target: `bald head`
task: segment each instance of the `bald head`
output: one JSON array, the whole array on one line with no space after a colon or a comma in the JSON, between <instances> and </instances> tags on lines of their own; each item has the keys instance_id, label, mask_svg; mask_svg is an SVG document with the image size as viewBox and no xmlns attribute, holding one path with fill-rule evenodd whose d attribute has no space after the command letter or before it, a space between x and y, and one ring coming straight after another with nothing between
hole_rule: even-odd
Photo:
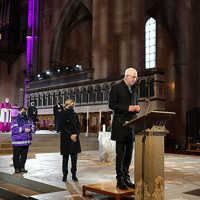
<instances>
[{"instance_id":1,"label":"bald head","mask_svg":"<svg viewBox=\"0 0 200 200\"><path fill-rule=\"evenodd\" d=\"M131 68L126 69L125 71L125 75L124 79L127 85L128 84L130 86L134 85L137 79L137 71L133 68L129 67Z\"/></svg>"}]
</instances>

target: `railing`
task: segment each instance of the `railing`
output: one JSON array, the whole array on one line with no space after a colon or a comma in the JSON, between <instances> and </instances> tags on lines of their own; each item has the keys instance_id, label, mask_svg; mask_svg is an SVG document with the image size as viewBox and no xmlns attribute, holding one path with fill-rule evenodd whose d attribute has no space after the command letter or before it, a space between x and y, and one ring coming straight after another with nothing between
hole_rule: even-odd
<instances>
[{"instance_id":1,"label":"railing","mask_svg":"<svg viewBox=\"0 0 200 200\"><path fill-rule=\"evenodd\" d=\"M111 86L121 80L117 80L113 81L104 81L96 83L92 83L79 86L65 88L48 90L39 92L33 92L28 95L28 105L30 105L30 102L34 101L37 108L41 109L48 108L52 108L56 103L56 99L59 99L62 105L66 100L70 98L74 100L77 106L81 106L100 105L108 103L109 94ZM153 73L139 76L136 86L138 94L139 100L142 101L146 98L150 99L152 101L165 101L165 93L164 74L157 72Z\"/></svg>"}]
</instances>

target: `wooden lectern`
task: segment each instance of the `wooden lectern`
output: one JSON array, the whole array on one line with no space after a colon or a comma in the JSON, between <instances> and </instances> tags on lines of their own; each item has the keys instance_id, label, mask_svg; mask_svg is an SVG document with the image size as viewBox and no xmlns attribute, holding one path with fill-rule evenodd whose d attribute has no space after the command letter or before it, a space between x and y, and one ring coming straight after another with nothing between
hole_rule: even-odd
<instances>
[{"instance_id":1,"label":"wooden lectern","mask_svg":"<svg viewBox=\"0 0 200 200\"><path fill-rule=\"evenodd\" d=\"M128 126L135 129L135 134L135 161L134 159L135 168L134 172L136 189L135 187L135 200L165 200L164 185L164 137L169 131L165 128L166 122L176 113L172 112L156 111L151 111L141 116L129 121L124 124L124 126Z\"/></svg>"}]
</instances>

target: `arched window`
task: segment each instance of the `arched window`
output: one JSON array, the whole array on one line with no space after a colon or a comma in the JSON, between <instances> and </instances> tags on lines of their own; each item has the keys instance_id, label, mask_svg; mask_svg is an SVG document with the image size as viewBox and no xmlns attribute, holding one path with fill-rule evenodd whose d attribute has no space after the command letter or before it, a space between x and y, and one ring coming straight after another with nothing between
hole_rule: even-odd
<instances>
[{"instance_id":1,"label":"arched window","mask_svg":"<svg viewBox=\"0 0 200 200\"><path fill-rule=\"evenodd\" d=\"M95 102L95 96L94 89L91 85L88 89L89 95L89 102Z\"/></svg>"},{"instance_id":2,"label":"arched window","mask_svg":"<svg viewBox=\"0 0 200 200\"><path fill-rule=\"evenodd\" d=\"M63 100L61 91L59 91L58 95L58 99L61 104L63 104Z\"/></svg>"},{"instance_id":3,"label":"arched window","mask_svg":"<svg viewBox=\"0 0 200 200\"><path fill-rule=\"evenodd\" d=\"M79 104L81 103L81 96L79 88L76 88L75 92L76 98L76 103Z\"/></svg>"},{"instance_id":4,"label":"arched window","mask_svg":"<svg viewBox=\"0 0 200 200\"><path fill-rule=\"evenodd\" d=\"M38 105L38 103L37 98L38 97L34 96L34 101L36 108Z\"/></svg>"},{"instance_id":5,"label":"arched window","mask_svg":"<svg viewBox=\"0 0 200 200\"><path fill-rule=\"evenodd\" d=\"M109 97L109 95L110 89L108 85L105 85L103 86L104 90L104 101L108 101Z\"/></svg>"},{"instance_id":6,"label":"arched window","mask_svg":"<svg viewBox=\"0 0 200 200\"><path fill-rule=\"evenodd\" d=\"M38 98L38 106L42 106L41 95L39 93Z\"/></svg>"},{"instance_id":7,"label":"arched window","mask_svg":"<svg viewBox=\"0 0 200 200\"><path fill-rule=\"evenodd\" d=\"M46 106L47 105L46 98L46 94L43 94L42 99L43 97L43 106Z\"/></svg>"},{"instance_id":8,"label":"arched window","mask_svg":"<svg viewBox=\"0 0 200 200\"><path fill-rule=\"evenodd\" d=\"M86 88L82 88L82 102L84 103L88 103L88 96L87 89Z\"/></svg>"},{"instance_id":9,"label":"arched window","mask_svg":"<svg viewBox=\"0 0 200 200\"><path fill-rule=\"evenodd\" d=\"M71 88L70 91L70 96L69 94L70 98L70 99L75 100L75 96L74 89Z\"/></svg>"},{"instance_id":10,"label":"arched window","mask_svg":"<svg viewBox=\"0 0 200 200\"><path fill-rule=\"evenodd\" d=\"M103 101L103 93L101 87L98 85L96 88L97 101L99 102Z\"/></svg>"},{"instance_id":11,"label":"arched window","mask_svg":"<svg viewBox=\"0 0 200 200\"><path fill-rule=\"evenodd\" d=\"M68 94L66 89L64 92L64 103L68 98Z\"/></svg>"},{"instance_id":12,"label":"arched window","mask_svg":"<svg viewBox=\"0 0 200 200\"><path fill-rule=\"evenodd\" d=\"M152 18L151 18L147 20L145 27L145 69L153 68L156 67L156 20Z\"/></svg>"},{"instance_id":13,"label":"arched window","mask_svg":"<svg viewBox=\"0 0 200 200\"><path fill-rule=\"evenodd\" d=\"M49 92L47 97L48 101L48 105L52 105L52 101L51 94Z\"/></svg>"},{"instance_id":14,"label":"arched window","mask_svg":"<svg viewBox=\"0 0 200 200\"><path fill-rule=\"evenodd\" d=\"M56 99L56 95L54 91L53 96L53 105L56 105L57 104Z\"/></svg>"}]
</instances>

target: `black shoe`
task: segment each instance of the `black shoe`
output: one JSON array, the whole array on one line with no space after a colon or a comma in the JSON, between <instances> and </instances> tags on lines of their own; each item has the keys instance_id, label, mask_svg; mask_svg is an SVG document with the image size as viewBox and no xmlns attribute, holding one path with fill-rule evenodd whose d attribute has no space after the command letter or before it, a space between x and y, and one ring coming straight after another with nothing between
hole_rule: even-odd
<instances>
[{"instance_id":1,"label":"black shoe","mask_svg":"<svg viewBox=\"0 0 200 200\"><path fill-rule=\"evenodd\" d=\"M22 168L19 170L23 173L27 173L28 171L23 168Z\"/></svg>"},{"instance_id":2,"label":"black shoe","mask_svg":"<svg viewBox=\"0 0 200 200\"><path fill-rule=\"evenodd\" d=\"M121 189L122 190L128 190L128 187L125 183L122 177L121 179L117 180L117 188Z\"/></svg>"},{"instance_id":3,"label":"black shoe","mask_svg":"<svg viewBox=\"0 0 200 200\"><path fill-rule=\"evenodd\" d=\"M74 182L78 182L78 179L75 174L73 177L72 175L72 179Z\"/></svg>"},{"instance_id":4,"label":"black shoe","mask_svg":"<svg viewBox=\"0 0 200 200\"><path fill-rule=\"evenodd\" d=\"M124 181L127 186L131 188L135 189L135 184L132 183L130 179L131 178L125 178Z\"/></svg>"},{"instance_id":5,"label":"black shoe","mask_svg":"<svg viewBox=\"0 0 200 200\"><path fill-rule=\"evenodd\" d=\"M21 172L20 169L16 168L15 171L15 173L20 173Z\"/></svg>"}]
</instances>

